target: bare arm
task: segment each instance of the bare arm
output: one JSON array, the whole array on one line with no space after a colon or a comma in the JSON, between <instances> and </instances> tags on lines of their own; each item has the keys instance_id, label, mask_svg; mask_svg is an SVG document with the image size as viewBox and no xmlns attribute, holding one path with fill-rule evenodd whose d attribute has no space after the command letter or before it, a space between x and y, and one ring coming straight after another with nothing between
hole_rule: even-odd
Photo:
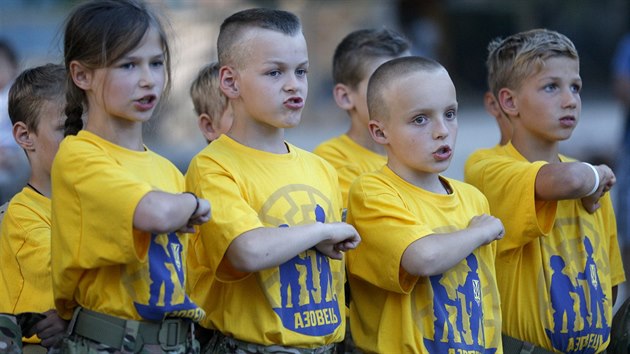
<instances>
[{"instance_id":1,"label":"bare arm","mask_svg":"<svg viewBox=\"0 0 630 354\"><path fill-rule=\"evenodd\" d=\"M536 199L545 200L582 199L584 207L591 213L599 208L598 200L616 183L615 175L609 167L605 165L594 166L598 173L599 177L599 186L595 193L588 195L595 185L597 179L592 169L584 163L578 162L570 162L568 163L553 163L547 164L540 168L536 178Z\"/></svg>"},{"instance_id":2,"label":"bare arm","mask_svg":"<svg viewBox=\"0 0 630 354\"><path fill-rule=\"evenodd\" d=\"M499 219L486 214L482 214L471 219L467 228L450 233L436 234L429 235L415 241L404 251L402 258L401 265L409 274L417 276L430 276L440 274L453 267L480 246L502 238L504 234L503 225Z\"/></svg>"},{"instance_id":3,"label":"bare arm","mask_svg":"<svg viewBox=\"0 0 630 354\"><path fill-rule=\"evenodd\" d=\"M155 233L166 233L175 231L184 232L194 232L193 225L198 225L207 222L210 218L210 205L208 201L204 199L198 198L189 193L175 194L157 191L153 191L146 194L139 202L135 210L133 223L135 228L148 232Z\"/></svg>"},{"instance_id":4,"label":"bare arm","mask_svg":"<svg viewBox=\"0 0 630 354\"><path fill-rule=\"evenodd\" d=\"M360 237L355 229L349 224L339 222L337 223L317 223L306 225L287 227L262 227L245 232L232 241L226 252L226 256L234 268L243 272L253 272L280 265L307 249L314 247L329 257L336 259L342 259L342 252L356 248L360 241Z\"/></svg>"}]
</instances>

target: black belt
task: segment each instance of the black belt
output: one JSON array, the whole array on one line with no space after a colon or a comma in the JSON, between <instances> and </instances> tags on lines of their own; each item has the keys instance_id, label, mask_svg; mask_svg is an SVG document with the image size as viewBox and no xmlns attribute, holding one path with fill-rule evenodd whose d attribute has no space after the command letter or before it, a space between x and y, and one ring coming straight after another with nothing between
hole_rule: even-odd
<instances>
[{"instance_id":1,"label":"black belt","mask_svg":"<svg viewBox=\"0 0 630 354\"><path fill-rule=\"evenodd\" d=\"M189 319L174 318L166 319L161 322L152 322L128 320L81 308L75 316L75 320L72 332L91 340L116 349L122 349L123 345L123 340L126 334L125 331L129 323L137 324L138 328L134 351L138 350L145 344L153 345L158 344L165 350L173 350L179 345L184 344L190 338L192 323Z\"/></svg>"},{"instance_id":2,"label":"black belt","mask_svg":"<svg viewBox=\"0 0 630 354\"><path fill-rule=\"evenodd\" d=\"M502 333L502 337L503 349L505 354L553 354L554 352L548 350L534 345L534 344L503 334Z\"/></svg>"}]
</instances>

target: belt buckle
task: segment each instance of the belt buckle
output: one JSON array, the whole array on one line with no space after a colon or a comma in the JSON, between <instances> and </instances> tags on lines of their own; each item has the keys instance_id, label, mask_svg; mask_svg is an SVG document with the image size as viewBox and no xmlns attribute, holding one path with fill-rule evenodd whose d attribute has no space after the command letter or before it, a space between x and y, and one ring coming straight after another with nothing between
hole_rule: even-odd
<instances>
[{"instance_id":1,"label":"belt buckle","mask_svg":"<svg viewBox=\"0 0 630 354\"><path fill-rule=\"evenodd\" d=\"M180 319L166 319L162 321L158 335L158 340L162 349L168 351L175 350L180 343L181 335L184 329L183 326L184 322Z\"/></svg>"}]
</instances>

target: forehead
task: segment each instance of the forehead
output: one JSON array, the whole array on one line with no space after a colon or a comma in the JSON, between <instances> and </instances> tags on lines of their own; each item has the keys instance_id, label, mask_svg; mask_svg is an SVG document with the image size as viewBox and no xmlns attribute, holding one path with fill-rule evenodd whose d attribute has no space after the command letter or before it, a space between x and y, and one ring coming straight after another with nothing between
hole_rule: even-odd
<instances>
[{"instance_id":1,"label":"forehead","mask_svg":"<svg viewBox=\"0 0 630 354\"><path fill-rule=\"evenodd\" d=\"M561 75L565 75L572 76L579 78L579 61L576 59L564 56L554 56L544 59L539 67L529 76Z\"/></svg>"},{"instance_id":2,"label":"forehead","mask_svg":"<svg viewBox=\"0 0 630 354\"><path fill-rule=\"evenodd\" d=\"M391 81L387 88L385 97L388 102L397 102L391 109L398 109L404 111L411 111L423 109L439 109L457 104L456 97L456 91L452 81L446 70L441 69L423 70L417 70L406 76L402 76Z\"/></svg>"},{"instance_id":3,"label":"forehead","mask_svg":"<svg viewBox=\"0 0 630 354\"><path fill-rule=\"evenodd\" d=\"M304 61L308 60L308 55L306 41L301 31L294 35L289 35L273 30L258 28L248 28L242 34L238 45L241 59L248 59L243 61L245 65L254 59L268 61L277 61L295 60Z\"/></svg>"}]
</instances>

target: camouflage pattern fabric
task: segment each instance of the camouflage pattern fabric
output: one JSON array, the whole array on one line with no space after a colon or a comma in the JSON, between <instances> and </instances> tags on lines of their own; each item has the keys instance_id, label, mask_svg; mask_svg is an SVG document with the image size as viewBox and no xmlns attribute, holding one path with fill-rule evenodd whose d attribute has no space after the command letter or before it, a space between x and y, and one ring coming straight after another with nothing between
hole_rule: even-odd
<instances>
[{"instance_id":1,"label":"camouflage pattern fabric","mask_svg":"<svg viewBox=\"0 0 630 354\"><path fill-rule=\"evenodd\" d=\"M269 353L280 354L335 354L335 345L333 344L312 349L279 346L281 345L264 346L252 343L242 341L223 335L218 331L202 351L203 354L265 354Z\"/></svg>"},{"instance_id":2,"label":"camouflage pattern fabric","mask_svg":"<svg viewBox=\"0 0 630 354\"><path fill-rule=\"evenodd\" d=\"M22 335L20 327L18 326L16 318L14 316L5 314L0 314L0 354L7 354L22 353Z\"/></svg>"},{"instance_id":3,"label":"camouflage pattern fabric","mask_svg":"<svg viewBox=\"0 0 630 354\"><path fill-rule=\"evenodd\" d=\"M124 344L122 349L113 348L90 340L75 334L63 339L61 353L68 354L104 354L117 353L126 354L130 353L151 354L199 354L200 350L198 342L191 338L187 343L176 346L174 349L167 351L161 348L160 344L143 345L135 351L131 348L135 348L135 337L127 335L125 337ZM132 342L134 345L130 346Z\"/></svg>"}]
</instances>

